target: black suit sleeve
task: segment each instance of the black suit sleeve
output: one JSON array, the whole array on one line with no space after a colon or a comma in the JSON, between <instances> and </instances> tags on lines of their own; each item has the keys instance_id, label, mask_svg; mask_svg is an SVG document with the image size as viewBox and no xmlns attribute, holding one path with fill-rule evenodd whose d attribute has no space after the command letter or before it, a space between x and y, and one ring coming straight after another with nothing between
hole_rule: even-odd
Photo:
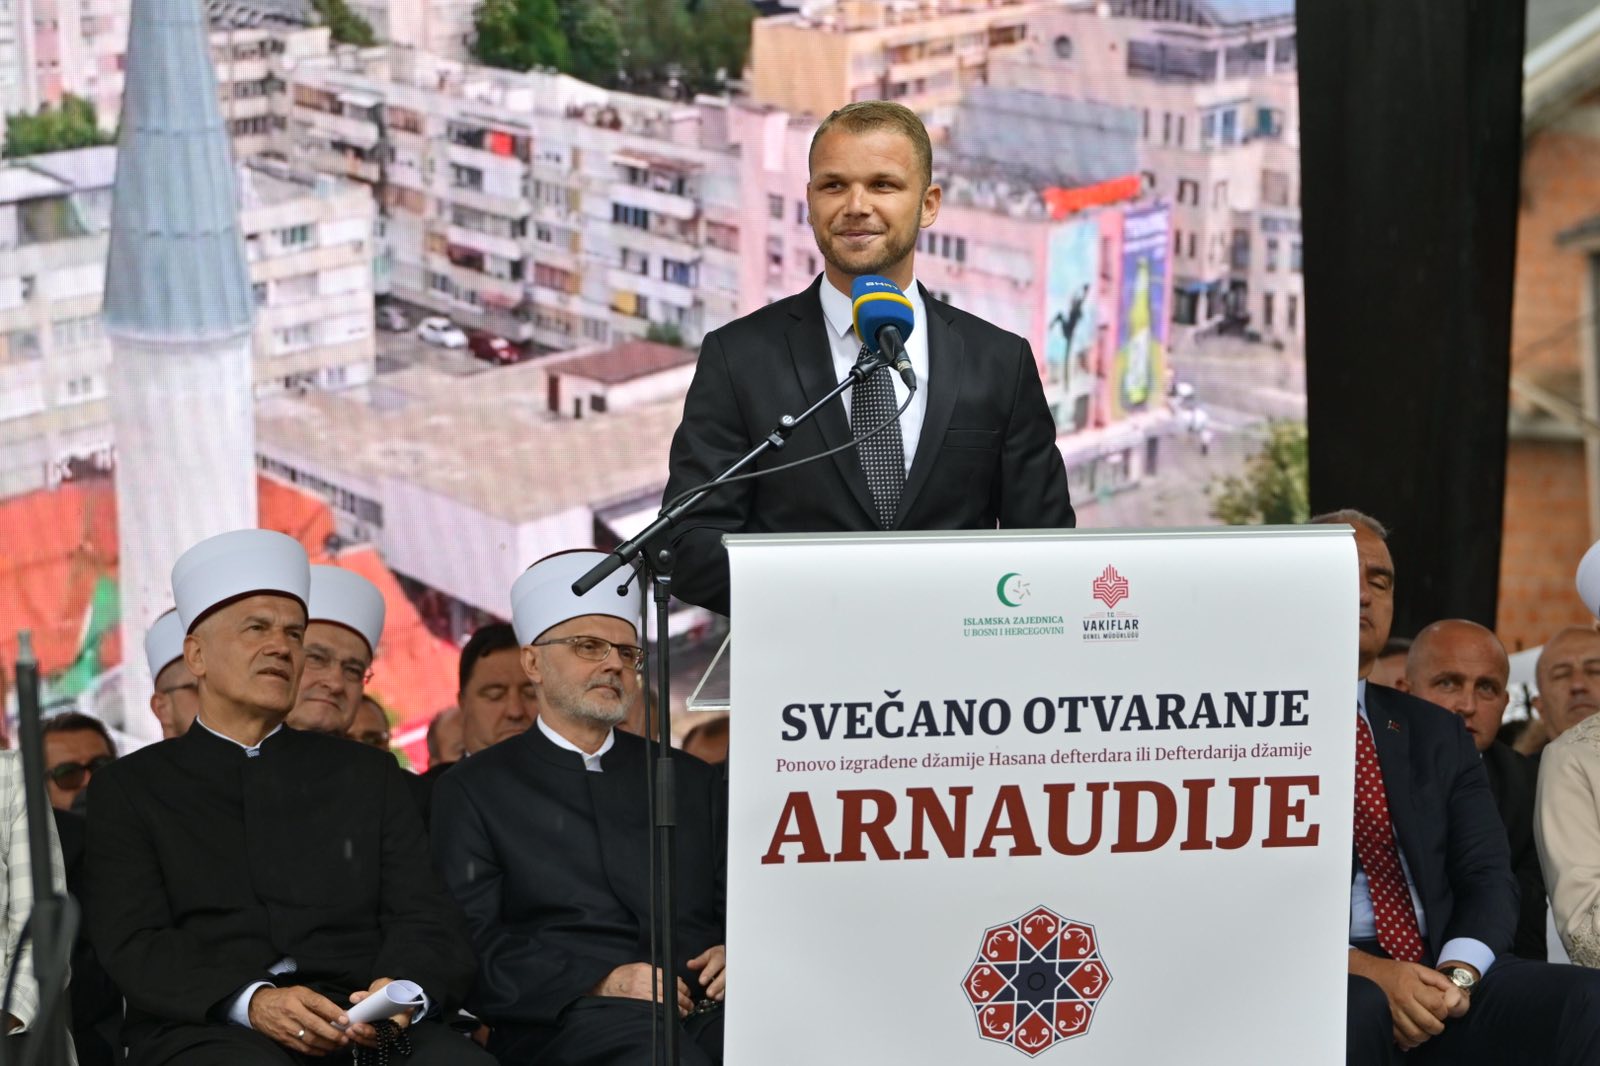
<instances>
[{"instance_id":1,"label":"black suit sleeve","mask_svg":"<svg viewBox=\"0 0 1600 1066\"><path fill-rule=\"evenodd\" d=\"M433 845L437 864L450 891L463 908L479 960L477 980L468 1006L477 1014L495 1023L555 1024L564 1008L600 983L614 967L606 962L571 955L527 934L510 931L503 915L505 880L502 864L480 809L457 775L446 775L435 784Z\"/></svg>"},{"instance_id":2,"label":"black suit sleeve","mask_svg":"<svg viewBox=\"0 0 1600 1066\"><path fill-rule=\"evenodd\" d=\"M381 890L379 918L384 940L373 966L374 976L410 980L420 985L437 1007L451 1012L463 1002L471 984L475 964L461 912L443 889L431 863L429 843L403 770L391 761L383 771L384 802L381 847Z\"/></svg>"},{"instance_id":3,"label":"black suit sleeve","mask_svg":"<svg viewBox=\"0 0 1600 1066\"><path fill-rule=\"evenodd\" d=\"M720 335L714 331L704 339L694 377L685 398L683 417L671 443L668 484L664 494L664 503L682 492L710 480L748 452L754 445L744 425ZM721 539L724 533L744 531L748 522L755 490L748 481L717 489L688 512L670 535L676 556L672 591L678 598L723 614L729 613L728 555Z\"/></svg>"},{"instance_id":4,"label":"black suit sleeve","mask_svg":"<svg viewBox=\"0 0 1600 1066\"><path fill-rule=\"evenodd\" d=\"M1001 529L1063 529L1075 527L1075 512L1071 505L1064 463L1056 444L1056 427L1047 404L1030 344L1023 340L1011 414L1003 439L997 508Z\"/></svg>"},{"instance_id":5,"label":"black suit sleeve","mask_svg":"<svg viewBox=\"0 0 1600 1066\"><path fill-rule=\"evenodd\" d=\"M1518 920L1518 885L1512 871L1509 844L1480 758L1467 731L1459 726L1448 734L1449 756L1440 766L1449 775L1448 824L1444 857L1453 899L1451 915L1440 942L1462 937L1480 940L1498 956L1511 949Z\"/></svg>"},{"instance_id":6,"label":"black suit sleeve","mask_svg":"<svg viewBox=\"0 0 1600 1066\"><path fill-rule=\"evenodd\" d=\"M85 908L94 944L102 963L133 1008L164 1018L197 1024L212 1020L211 1012L252 982L274 980L264 967L239 963L196 934L176 927L169 908L162 866L152 835L114 772L95 775L90 784L90 814L87 827L87 900ZM195 866L194 877L205 877L203 859Z\"/></svg>"}]
</instances>

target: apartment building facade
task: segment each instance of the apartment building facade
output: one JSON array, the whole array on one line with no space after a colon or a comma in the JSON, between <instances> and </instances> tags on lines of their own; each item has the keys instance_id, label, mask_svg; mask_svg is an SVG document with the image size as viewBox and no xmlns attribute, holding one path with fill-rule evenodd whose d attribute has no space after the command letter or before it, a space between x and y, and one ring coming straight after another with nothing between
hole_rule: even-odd
<instances>
[{"instance_id":1,"label":"apartment building facade","mask_svg":"<svg viewBox=\"0 0 1600 1066\"><path fill-rule=\"evenodd\" d=\"M1051 5L1035 0L839 0L833 3L805 5L800 11L758 19L753 23L748 82L751 101L795 113L820 117L845 104L868 99L893 99L917 111L937 137L947 128L962 94L973 86L987 84L992 64L1016 54L1025 44L1032 19Z\"/></svg>"},{"instance_id":2,"label":"apartment building facade","mask_svg":"<svg viewBox=\"0 0 1600 1066\"><path fill-rule=\"evenodd\" d=\"M555 73L520 74L455 63L411 49L391 47L301 63L290 73L291 102L285 152L319 169L370 183L383 207L380 290L514 340L553 350L674 335L691 344L737 313L736 159L721 132L726 106L713 100L689 106L612 92Z\"/></svg>"},{"instance_id":3,"label":"apartment building facade","mask_svg":"<svg viewBox=\"0 0 1600 1066\"><path fill-rule=\"evenodd\" d=\"M107 390L112 355L100 321L116 149L110 146L38 156L0 166L0 499L46 487L114 465L114 450ZM254 341L253 379L257 396L311 387L336 388L370 381L375 366L370 259L373 206L368 189L356 184L257 162L240 168L241 220L258 305Z\"/></svg>"},{"instance_id":4,"label":"apartment building facade","mask_svg":"<svg viewBox=\"0 0 1600 1066\"><path fill-rule=\"evenodd\" d=\"M1147 194L1171 203L1174 281L1173 319L1179 342L1219 328L1247 329L1267 340L1300 345L1305 325L1300 216L1299 119L1293 0L1109 0L1056 6L1031 18L1026 47L991 65L990 83L1123 109L1135 117L1139 131L1137 152Z\"/></svg>"}]
</instances>

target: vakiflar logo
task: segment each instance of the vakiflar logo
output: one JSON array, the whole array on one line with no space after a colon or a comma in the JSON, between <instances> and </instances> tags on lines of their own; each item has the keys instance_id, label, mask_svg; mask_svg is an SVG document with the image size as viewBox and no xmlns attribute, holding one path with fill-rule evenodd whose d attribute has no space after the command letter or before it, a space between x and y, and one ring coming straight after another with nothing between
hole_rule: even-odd
<instances>
[{"instance_id":1,"label":"vakiflar logo","mask_svg":"<svg viewBox=\"0 0 1600 1066\"><path fill-rule=\"evenodd\" d=\"M1015 608L1020 606L1023 600L1027 598L1031 591L1028 582L1017 572L1008 572L1000 577L996 587L996 596L1004 606Z\"/></svg>"},{"instance_id":2,"label":"vakiflar logo","mask_svg":"<svg viewBox=\"0 0 1600 1066\"><path fill-rule=\"evenodd\" d=\"M1130 584L1113 566L1108 564L1103 573L1094 580L1092 587L1094 598L1102 602L1108 609L1114 609L1117 604L1130 595Z\"/></svg>"}]
</instances>

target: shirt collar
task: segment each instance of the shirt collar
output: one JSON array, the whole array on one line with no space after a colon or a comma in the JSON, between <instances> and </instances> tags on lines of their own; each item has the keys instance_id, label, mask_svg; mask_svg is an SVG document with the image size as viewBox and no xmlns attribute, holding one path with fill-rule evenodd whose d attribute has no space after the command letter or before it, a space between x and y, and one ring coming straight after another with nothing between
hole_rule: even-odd
<instances>
[{"instance_id":1,"label":"shirt collar","mask_svg":"<svg viewBox=\"0 0 1600 1066\"><path fill-rule=\"evenodd\" d=\"M540 717L536 719L537 727L549 741L558 747L578 754L583 759L586 770L597 772L602 770L600 760L614 745L614 730L608 730L606 737L601 745L592 755L586 752L556 732Z\"/></svg>"},{"instance_id":2,"label":"shirt collar","mask_svg":"<svg viewBox=\"0 0 1600 1066\"><path fill-rule=\"evenodd\" d=\"M820 296L823 313L833 335L839 337L845 336L853 326L852 302L850 297L836 288L824 274L820 280ZM911 302L915 315L919 319L925 315L919 287L914 277L905 294Z\"/></svg>"},{"instance_id":3,"label":"shirt collar","mask_svg":"<svg viewBox=\"0 0 1600 1066\"><path fill-rule=\"evenodd\" d=\"M253 757L259 755L262 744L284 728L281 722L255 745L247 745L214 729L205 723L203 719L197 716L194 723L199 725L214 736L233 744L243 749L248 756Z\"/></svg>"},{"instance_id":4,"label":"shirt collar","mask_svg":"<svg viewBox=\"0 0 1600 1066\"><path fill-rule=\"evenodd\" d=\"M1367 717L1366 695L1367 693L1367 679L1361 677L1357 684L1357 695L1358 711L1363 718Z\"/></svg>"}]
</instances>

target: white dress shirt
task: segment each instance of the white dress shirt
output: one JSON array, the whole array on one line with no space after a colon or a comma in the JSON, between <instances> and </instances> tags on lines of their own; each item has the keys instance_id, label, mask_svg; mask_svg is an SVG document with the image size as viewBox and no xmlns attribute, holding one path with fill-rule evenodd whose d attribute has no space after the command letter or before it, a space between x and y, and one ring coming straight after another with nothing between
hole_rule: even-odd
<instances>
[{"instance_id":1,"label":"white dress shirt","mask_svg":"<svg viewBox=\"0 0 1600 1066\"><path fill-rule=\"evenodd\" d=\"M584 762L585 769L590 772L604 772L600 762L602 756L614 746L614 731L608 731L605 739L598 749L591 755L548 727L541 716L535 720L540 731L556 746L579 754Z\"/></svg>"},{"instance_id":2,"label":"white dress shirt","mask_svg":"<svg viewBox=\"0 0 1600 1066\"><path fill-rule=\"evenodd\" d=\"M1350 913L1350 939L1355 940L1376 940L1375 914L1367 876L1356 861L1357 869L1352 883ZM1438 962L1452 961L1464 963L1475 968L1482 977L1494 963L1494 953L1486 944L1473 938L1457 937L1442 944ZM1420 935L1426 940L1426 917L1419 893L1405 857L1396 840L1396 849L1412 900ZM1358 682L1358 710L1361 720L1359 728L1371 729L1366 706L1366 680L1361 678Z\"/></svg>"},{"instance_id":3,"label":"white dress shirt","mask_svg":"<svg viewBox=\"0 0 1600 1066\"><path fill-rule=\"evenodd\" d=\"M915 457L926 408L929 373L929 358L926 310L919 286L914 279L904 293L911 302L916 326L905 342L905 349L915 372L919 388L900 420L905 466L908 473ZM857 360L861 343L854 333L851 297L834 287L824 274L820 287L820 299L827 327L836 380L843 381ZM896 372L884 369L893 379L896 407L905 403L908 389ZM842 393L847 419L850 411L851 389Z\"/></svg>"}]
</instances>

